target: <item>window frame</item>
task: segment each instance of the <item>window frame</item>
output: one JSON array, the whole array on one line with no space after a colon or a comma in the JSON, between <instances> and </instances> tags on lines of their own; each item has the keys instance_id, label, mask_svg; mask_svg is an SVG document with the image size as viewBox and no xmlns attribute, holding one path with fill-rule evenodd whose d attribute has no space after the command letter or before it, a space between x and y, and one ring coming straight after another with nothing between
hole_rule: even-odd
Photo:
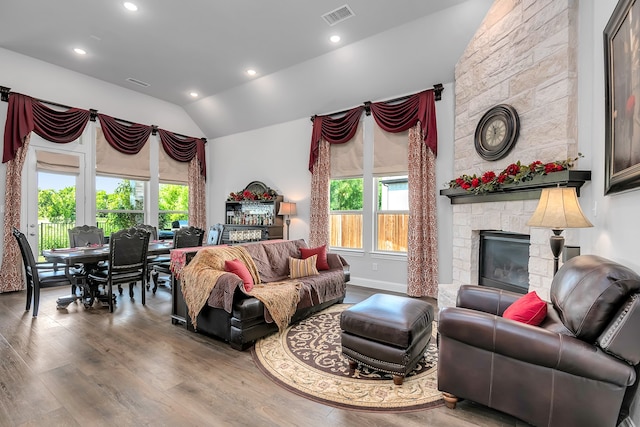
<instances>
[{"instance_id":1,"label":"window frame","mask_svg":"<svg viewBox=\"0 0 640 427\"><path fill-rule=\"evenodd\" d=\"M339 246L333 245L331 241L333 233L333 228L334 218L338 216L349 216L347 215L359 216L361 225L363 224L365 212L364 205L364 178L360 176L357 177L352 177L330 178L330 188L333 181L360 180L363 188L362 207L360 210L337 210L331 209L331 194L329 194L329 204L330 226L330 238L329 247L336 250L355 251L364 251L364 230L362 226L360 235L360 247L350 246Z\"/></svg>"},{"instance_id":2,"label":"window frame","mask_svg":"<svg viewBox=\"0 0 640 427\"><path fill-rule=\"evenodd\" d=\"M374 193L372 215L372 230L373 234L372 247L372 253L406 256L408 250L408 223L410 213L408 203L408 174L398 175L372 176ZM405 220L407 225L407 233L405 242L407 245L407 249L403 250L396 250L382 249L379 247L380 239L379 235L380 229L379 219L381 215L397 215L399 214L406 218ZM400 182L406 182L407 186L407 190L406 201L407 209L382 209L381 191L378 191L379 185L385 185L380 181L384 180L397 180Z\"/></svg>"},{"instance_id":3,"label":"window frame","mask_svg":"<svg viewBox=\"0 0 640 427\"><path fill-rule=\"evenodd\" d=\"M185 216L185 218L179 218L182 219L186 219L188 224L189 219L188 200L187 203L187 209L183 211L184 210L175 210L177 209L169 210L163 210L160 208L161 194L161 189L163 185L179 186L186 187L187 191L187 198L188 196L189 185L185 183L185 184L170 183L164 182L159 182L158 189L158 216L157 220L158 224L158 230L162 229L160 221L160 215L165 214L180 214Z\"/></svg>"}]
</instances>

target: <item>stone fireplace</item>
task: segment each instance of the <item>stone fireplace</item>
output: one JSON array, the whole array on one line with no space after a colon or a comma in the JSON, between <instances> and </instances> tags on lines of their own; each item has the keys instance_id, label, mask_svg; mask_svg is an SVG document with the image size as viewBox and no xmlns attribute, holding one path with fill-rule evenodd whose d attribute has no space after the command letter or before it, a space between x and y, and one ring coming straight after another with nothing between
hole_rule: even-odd
<instances>
[{"instance_id":1,"label":"stone fireplace","mask_svg":"<svg viewBox=\"0 0 640 427\"><path fill-rule=\"evenodd\" d=\"M489 170L498 173L517 161L527 164L537 160L548 162L577 157L577 60L578 2L574 0L543 2L519 0L496 0L456 66L455 73L455 101L454 166L451 179L463 174L480 175ZM536 290L542 299L548 299L553 272L553 259L549 245L550 230L531 228L525 225L537 206L537 198L525 198L521 200L464 202L452 205L453 224L452 235L452 283L439 285L438 300L439 307L454 305L458 288L464 284L478 284L480 231L493 230L530 235L529 260L529 290ZM519 138L512 150L504 158L494 161L483 160L474 150L474 133L479 120L489 108L504 103L513 106L518 113L521 125ZM569 245L577 238L577 231L565 230L563 234Z\"/></svg>"}]
</instances>

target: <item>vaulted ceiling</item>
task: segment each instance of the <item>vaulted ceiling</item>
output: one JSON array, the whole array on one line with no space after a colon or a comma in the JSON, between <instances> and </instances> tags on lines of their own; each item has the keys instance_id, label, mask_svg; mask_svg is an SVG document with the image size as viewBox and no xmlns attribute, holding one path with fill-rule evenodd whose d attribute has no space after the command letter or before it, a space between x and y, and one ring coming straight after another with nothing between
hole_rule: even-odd
<instances>
[{"instance_id":1,"label":"vaulted ceiling","mask_svg":"<svg viewBox=\"0 0 640 427\"><path fill-rule=\"evenodd\" d=\"M128 11L119 0L21 0L3 2L0 15L0 47L38 59L182 106L209 138L221 136L319 113L325 113L349 107L361 101L374 100L427 88L436 83L453 81L453 67L491 4L492 0L334 0L312 1L288 0L238 0L234 1L196 0L132 0L139 7L136 12ZM322 16L347 4L354 15L330 27ZM333 45L328 39L333 34L341 36L341 41ZM85 49L85 56L73 53L75 47ZM253 78L245 73L250 67L258 72ZM198 98L190 97L190 92L198 92Z\"/></svg>"}]
</instances>

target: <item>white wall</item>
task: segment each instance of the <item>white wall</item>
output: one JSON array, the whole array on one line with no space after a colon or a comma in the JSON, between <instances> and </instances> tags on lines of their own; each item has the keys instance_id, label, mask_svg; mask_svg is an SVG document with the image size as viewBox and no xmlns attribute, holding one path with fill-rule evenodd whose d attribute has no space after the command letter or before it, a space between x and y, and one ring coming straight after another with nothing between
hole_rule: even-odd
<instances>
[{"instance_id":1,"label":"white wall","mask_svg":"<svg viewBox=\"0 0 640 427\"><path fill-rule=\"evenodd\" d=\"M312 123L307 117L297 120L211 140L207 160L210 172L208 177L209 189L209 223L224 222L225 200L230 192L242 189L253 180L261 181L284 196L285 201L296 201L298 214L291 219L290 239L302 238L309 241L309 220L311 175L308 170L309 149L311 139ZM405 257L363 254L351 251L341 251L351 266L351 282L358 285L406 293L407 268ZM445 85L441 101L436 102L438 126L437 190L442 189L449 180L453 164L454 85L450 83ZM438 196L439 258L440 282L451 282L451 207L448 198ZM377 263L377 271L372 270L372 263ZM391 98L402 94L391 94Z\"/></svg>"},{"instance_id":2,"label":"white wall","mask_svg":"<svg viewBox=\"0 0 640 427\"><path fill-rule=\"evenodd\" d=\"M640 258L637 254L637 243L640 239L640 229L637 225L637 219L640 212L640 189L604 196L605 167L605 89L603 38L603 31L617 3L617 0L592 0L579 2L580 17L579 64L579 149L586 156L581 162L581 167L590 168L592 172L592 181L585 188L581 201L582 208L593 224L594 228L581 230L581 239L582 253L594 253L619 262L640 273Z\"/></svg>"},{"instance_id":3,"label":"white wall","mask_svg":"<svg viewBox=\"0 0 640 427\"><path fill-rule=\"evenodd\" d=\"M308 117L297 120L215 139L209 141L207 164L208 164L208 219L211 224L220 222L225 223L225 202L230 192L236 192L243 189L252 181L260 181L280 194L284 196L284 201L296 202L297 215L291 218L290 239L309 238L309 196L311 176L308 170L309 147L311 138L312 124Z\"/></svg>"}]
</instances>

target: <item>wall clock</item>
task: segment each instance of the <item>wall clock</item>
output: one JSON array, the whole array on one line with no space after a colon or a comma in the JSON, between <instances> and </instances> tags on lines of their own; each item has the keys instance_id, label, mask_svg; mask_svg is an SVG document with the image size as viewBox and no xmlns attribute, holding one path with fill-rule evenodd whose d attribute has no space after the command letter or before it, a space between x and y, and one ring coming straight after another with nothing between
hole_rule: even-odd
<instances>
[{"instance_id":1,"label":"wall clock","mask_svg":"<svg viewBox=\"0 0 640 427\"><path fill-rule=\"evenodd\" d=\"M519 135L519 117L515 109L510 105L504 104L500 104L488 110L483 116L479 122L476 129L474 142L476 151L483 159L491 161L497 160L502 158L508 154L515 144Z\"/></svg>"}]
</instances>

